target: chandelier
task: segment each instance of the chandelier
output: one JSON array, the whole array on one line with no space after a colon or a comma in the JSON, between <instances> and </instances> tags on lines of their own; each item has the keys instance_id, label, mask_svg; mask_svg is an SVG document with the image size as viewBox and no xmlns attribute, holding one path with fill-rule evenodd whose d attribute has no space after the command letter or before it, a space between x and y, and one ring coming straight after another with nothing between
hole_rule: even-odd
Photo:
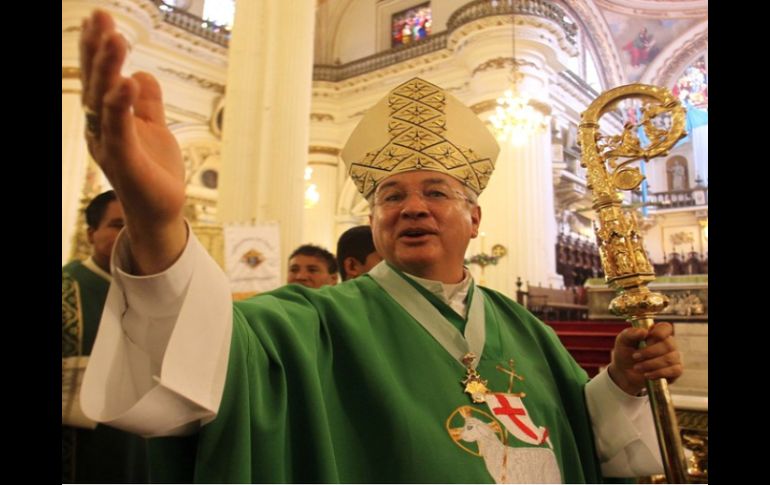
<instances>
[{"instance_id":1,"label":"chandelier","mask_svg":"<svg viewBox=\"0 0 770 485\"><path fill-rule=\"evenodd\" d=\"M320 200L320 195L317 189L317 184L311 183L311 179L313 171L312 167L306 167L304 177L305 182L304 205L305 209L310 209L316 206Z\"/></svg>"},{"instance_id":2,"label":"chandelier","mask_svg":"<svg viewBox=\"0 0 770 485\"><path fill-rule=\"evenodd\" d=\"M503 96L498 98L495 113L489 118L497 137L502 142L508 141L513 145L522 145L534 134L544 130L547 124L547 117L529 104L530 98L527 94L519 90L518 85L522 75L518 71L518 62L516 58L515 36L515 19L513 19L512 26L513 33L512 38L512 48L513 52L511 76L510 80L512 87L504 92Z\"/></svg>"}]
</instances>

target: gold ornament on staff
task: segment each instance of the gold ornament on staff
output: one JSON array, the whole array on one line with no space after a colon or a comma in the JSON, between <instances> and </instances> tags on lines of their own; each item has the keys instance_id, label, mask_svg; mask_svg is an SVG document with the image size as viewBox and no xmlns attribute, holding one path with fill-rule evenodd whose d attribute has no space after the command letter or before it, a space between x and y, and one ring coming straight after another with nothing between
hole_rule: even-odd
<instances>
[{"instance_id":1,"label":"gold ornament on staff","mask_svg":"<svg viewBox=\"0 0 770 485\"><path fill-rule=\"evenodd\" d=\"M582 114L578 137L582 152L581 165L587 169L588 188L592 190L592 202L599 219L594 225L601 261L608 283L618 289L618 295L610 302L610 311L627 319L634 327L649 329L654 323L653 316L665 308L669 301L664 295L650 291L646 286L655 279L654 271L644 250L641 233L635 215L621 208L623 198L620 190L635 190L644 179L639 169L629 165L638 160L646 161L664 155L685 135L685 110L677 98L664 88L640 84L632 84L615 88L602 93ZM667 481L671 483L687 483L685 459L676 417L666 379L647 380L646 385L650 400ZM602 135L599 130L599 119L606 113L613 111L619 102L627 99L638 99L642 100L641 119L635 124L627 122L621 134L612 136ZM670 127L667 131L655 125L652 120L663 115L670 115ZM643 148L636 133L640 127L651 142Z\"/></svg>"}]
</instances>

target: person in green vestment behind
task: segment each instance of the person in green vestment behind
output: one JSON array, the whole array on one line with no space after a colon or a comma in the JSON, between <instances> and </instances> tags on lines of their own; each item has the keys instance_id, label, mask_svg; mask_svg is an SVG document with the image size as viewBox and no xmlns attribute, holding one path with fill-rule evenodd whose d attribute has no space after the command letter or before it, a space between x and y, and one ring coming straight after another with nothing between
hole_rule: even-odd
<instances>
[{"instance_id":1,"label":"person in green vestment behind","mask_svg":"<svg viewBox=\"0 0 770 485\"><path fill-rule=\"evenodd\" d=\"M477 236L482 213L477 198L490 180L499 148L492 134L471 110L439 86L418 77L400 83L364 115L340 153L360 194L369 202L375 247L385 260L365 274L342 284L315 289L290 285L232 304L227 278L191 233L181 211L185 200L184 163L178 144L166 125L160 86L147 72L121 76L128 48L110 16L98 10L84 21L81 36L81 67L88 147L125 204L126 226L115 245L114 276L93 354L83 382L82 407L90 418L151 437L152 479L167 482L227 482L598 483L609 477L630 477L662 471L647 397L639 395L647 378L678 378L683 369L670 324L660 323L649 330L627 328L617 338L608 370L589 380L550 328L505 295L476 285L463 262L470 239Z\"/></svg>"},{"instance_id":2,"label":"person in green vestment behind","mask_svg":"<svg viewBox=\"0 0 770 485\"><path fill-rule=\"evenodd\" d=\"M371 226L365 225L361 225L350 228L341 234L338 240L336 256L342 281L354 278L366 273L383 260L375 248L371 228Z\"/></svg>"},{"instance_id":3,"label":"person in green vestment behind","mask_svg":"<svg viewBox=\"0 0 770 485\"><path fill-rule=\"evenodd\" d=\"M96 196L85 209L88 242L93 246L92 254L84 261L75 260L62 267L62 483L147 483L146 442L141 437L94 422L83 415L79 405L80 380L93 346L110 282L110 258L116 237L125 224L122 206L112 189Z\"/></svg>"}]
</instances>

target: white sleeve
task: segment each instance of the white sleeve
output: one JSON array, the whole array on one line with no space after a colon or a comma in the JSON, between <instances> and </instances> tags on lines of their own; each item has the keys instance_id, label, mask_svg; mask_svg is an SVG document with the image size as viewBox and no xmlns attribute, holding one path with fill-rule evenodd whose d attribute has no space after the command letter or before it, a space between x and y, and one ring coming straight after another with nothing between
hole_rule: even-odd
<instances>
[{"instance_id":1,"label":"white sleeve","mask_svg":"<svg viewBox=\"0 0 770 485\"><path fill-rule=\"evenodd\" d=\"M81 407L87 416L97 421L147 437L189 434L216 417L224 388L232 330L232 303L228 279L193 235L188 227L188 242L180 258L164 272L148 276L134 276L127 273L130 262L127 234L123 231L116 242L112 260L113 281L110 287L95 343L84 378L81 396Z\"/></svg>"},{"instance_id":2,"label":"white sleeve","mask_svg":"<svg viewBox=\"0 0 770 485\"><path fill-rule=\"evenodd\" d=\"M655 430L653 418L648 397L638 397L627 394L613 382L605 369L585 385L585 393L589 413L592 423L597 452L601 463L602 473L608 477L631 477L646 476L663 473L663 467Z\"/></svg>"}]
</instances>

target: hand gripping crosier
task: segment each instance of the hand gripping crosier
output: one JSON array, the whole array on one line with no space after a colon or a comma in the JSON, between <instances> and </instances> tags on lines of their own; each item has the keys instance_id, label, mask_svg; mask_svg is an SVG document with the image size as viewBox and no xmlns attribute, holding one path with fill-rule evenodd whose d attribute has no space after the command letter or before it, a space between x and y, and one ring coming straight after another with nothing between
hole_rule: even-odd
<instances>
[{"instance_id":1,"label":"hand gripping crosier","mask_svg":"<svg viewBox=\"0 0 770 485\"><path fill-rule=\"evenodd\" d=\"M644 179L638 168L629 165L633 162L665 155L685 134L685 111L678 99L665 88L640 84L632 84L615 88L602 93L582 114L578 137L582 152L582 164L587 170L588 188L592 190L593 208L599 217L594 226L602 264L608 283L617 288L619 294L610 302L610 311L624 317L635 327L649 329L654 323L652 316L666 308L668 300L664 295L650 291L646 286L655 279L653 268L646 255L635 215L621 208L622 195L618 190L634 190ZM666 380L662 378L646 382L667 480L670 483L687 483L687 478L684 455L677 422ZM644 104L641 110L642 116L637 124L627 123L619 136L604 136L599 133L599 119L606 113L613 111L620 100L639 98ZM653 119L664 114L670 115L670 128L666 130L654 125ZM640 126L650 140L649 146L642 147L636 133Z\"/></svg>"}]
</instances>

